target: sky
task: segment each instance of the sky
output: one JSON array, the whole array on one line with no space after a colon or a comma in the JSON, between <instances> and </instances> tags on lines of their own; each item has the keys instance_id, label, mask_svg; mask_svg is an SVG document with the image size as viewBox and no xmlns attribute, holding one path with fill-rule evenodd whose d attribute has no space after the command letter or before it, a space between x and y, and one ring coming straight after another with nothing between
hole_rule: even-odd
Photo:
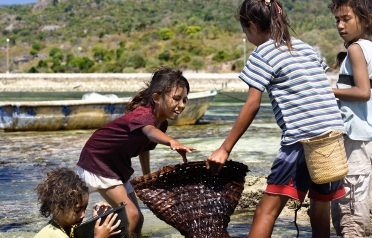
<instances>
[{"instance_id":1,"label":"sky","mask_svg":"<svg viewBox=\"0 0 372 238\"><path fill-rule=\"evenodd\" d=\"M38 1L36 0L0 0L0 5L6 5L21 4L25 4L34 3Z\"/></svg>"}]
</instances>

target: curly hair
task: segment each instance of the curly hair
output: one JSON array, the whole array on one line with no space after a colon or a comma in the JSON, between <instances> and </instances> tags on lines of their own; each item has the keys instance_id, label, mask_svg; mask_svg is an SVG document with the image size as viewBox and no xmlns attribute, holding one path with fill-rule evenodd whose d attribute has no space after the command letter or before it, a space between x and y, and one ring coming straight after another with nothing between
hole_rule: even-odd
<instances>
[{"instance_id":1,"label":"curly hair","mask_svg":"<svg viewBox=\"0 0 372 238\"><path fill-rule=\"evenodd\" d=\"M130 102L126 105L125 112L127 113L133 110L139 106L146 106L149 104L154 105L152 97L153 94L156 93L160 95L163 95L170 92L173 87L182 87L187 89L187 93L189 93L190 89L187 79L183 76L181 71L172 69L165 66L161 66L154 72L152 76L151 81L147 83L147 87L135 95Z\"/></svg>"},{"instance_id":2,"label":"curly hair","mask_svg":"<svg viewBox=\"0 0 372 238\"><path fill-rule=\"evenodd\" d=\"M85 194L89 194L89 190L87 186L75 172L68 168L56 168L47 173L47 178L40 184L36 187L38 198L38 202L40 205L40 214L45 217L49 217L51 215L56 215L62 210L66 208L72 209L79 201Z\"/></svg>"}]
</instances>

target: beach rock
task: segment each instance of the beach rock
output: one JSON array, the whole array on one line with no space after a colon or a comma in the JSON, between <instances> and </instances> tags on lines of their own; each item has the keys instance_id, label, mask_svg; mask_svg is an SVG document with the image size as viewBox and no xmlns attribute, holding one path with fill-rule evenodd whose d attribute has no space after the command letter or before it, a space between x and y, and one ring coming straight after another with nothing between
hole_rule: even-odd
<instances>
[{"instance_id":1,"label":"beach rock","mask_svg":"<svg viewBox=\"0 0 372 238\"><path fill-rule=\"evenodd\" d=\"M267 177L261 176L246 176L245 186L241 197L237 206L235 210L236 213L241 213L243 212L248 214L253 215L256 207L263 195L267 185L266 181ZM279 217L294 217L296 208L297 208L301 205L301 209L297 211L297 220L309 221L308 211L310 203L307 197L304 202L301 204L299 202L291 199L288 201L285 207Z\"/></svg>"}]
</instances>

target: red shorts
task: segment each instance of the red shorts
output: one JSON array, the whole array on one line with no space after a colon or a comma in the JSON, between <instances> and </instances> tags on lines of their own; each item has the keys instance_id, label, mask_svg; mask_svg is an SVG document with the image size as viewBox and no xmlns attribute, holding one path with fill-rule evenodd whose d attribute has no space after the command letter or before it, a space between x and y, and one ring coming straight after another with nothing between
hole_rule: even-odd
<instances>
[{"instance_id":1,"label":"red shorts","mask_svg":"<svg viewBox=\"0 0 372 238\"><path fill-rule=\"evenodd\" d=\"M309 192L308 197L319 201L331 201L343 197L345 194L345 190L343 184L343 180L339 180L334 182L323 184L316 184L312 182L306 164L302 143L298 142L294 144L286 146L282 146L278 152L271 168L271 172L267 180L268 185L265 192L269 194L282 195L303 202L308 191Z\"/></svg>"}]
</instances>

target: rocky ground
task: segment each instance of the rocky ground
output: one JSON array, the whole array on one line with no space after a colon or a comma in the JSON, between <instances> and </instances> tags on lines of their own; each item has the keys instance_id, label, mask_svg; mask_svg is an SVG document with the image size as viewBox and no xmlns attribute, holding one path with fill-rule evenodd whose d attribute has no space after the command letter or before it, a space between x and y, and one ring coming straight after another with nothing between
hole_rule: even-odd
<instances>
[{"instance_id":1,"label":"rocky ground","mask_svg":"<svg viewBox=\"0 0 372 238\"><path fill-rule=\"evenodd\" d=\"M266 177L258 176L246 176L245 187L241 197L238 205L236 208L236 212L243 212L241 211L247 212L247 211L253 215L256 206L260 200L266 188L267 183L266 182ZM279 217L294 218L295 213L295 209L299 207L300 203L294 200L289 200L286 205ZM300 210L297 211L297 219L300 220L310 222L309 217L307 213L309 208L309 200L307 197L302 204Z\"/></svg>"},{"instance_id":2,"label":"rocky ground","mask_svg":"<svg viewBox=\"0 0 372 238\"><path fill-rule=\"evenodd\" d=\"M256 206L260 200L266 188L266 177L258 176L246 176L245 187L241 197L235 211L238 213L241 212L247 212L247 211L253 215ZM308 214L308 211L310 207L310 201L308 197L306 197L305 201L301 204L297 201L290 199L287 203L285 207L279 217L288 218L293 218L294 220L295 215L295 211L300 205L301 207L297 212L297 221L301 221L310 222L310 218ZM370 209L369 213L372 218L372 210ZM372 197L372 190L370 190L370 197ZM372 202L370 201L371 209L372 207ZM331 222L331 229L333 227ZM371 220L371 227L372 225L372 219Z\"/></svg>"}]
</instances>

